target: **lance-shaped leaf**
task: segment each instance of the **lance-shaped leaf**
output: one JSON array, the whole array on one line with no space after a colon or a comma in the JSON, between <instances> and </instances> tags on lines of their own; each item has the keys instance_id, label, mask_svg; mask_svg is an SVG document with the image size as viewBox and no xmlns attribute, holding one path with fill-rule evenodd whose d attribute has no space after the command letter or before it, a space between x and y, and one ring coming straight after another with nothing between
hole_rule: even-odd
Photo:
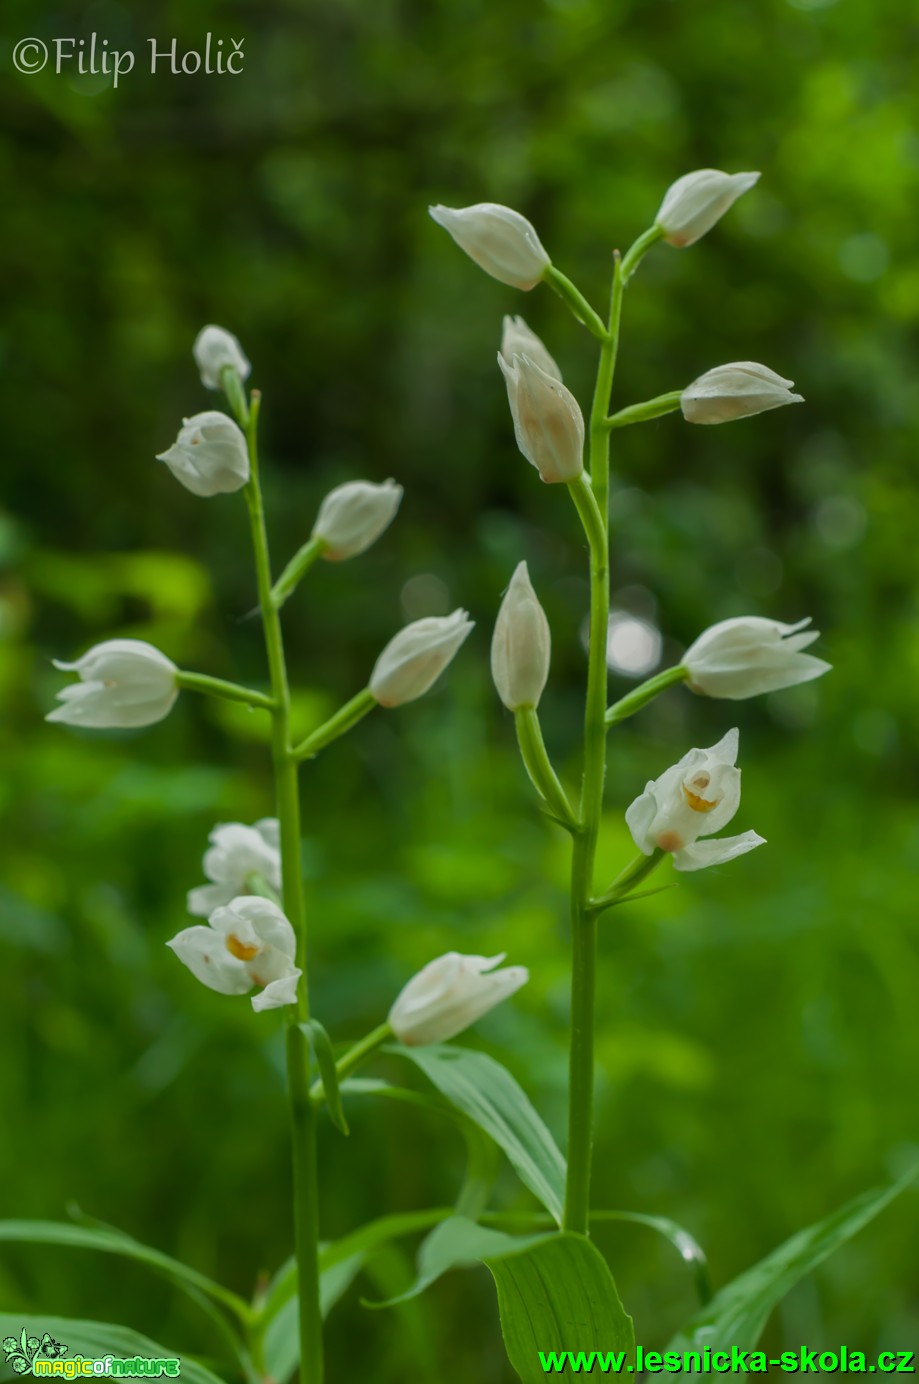
<instances>
[{"instance_id":1,"label":"lance-shaped leaf","mask_svg":"<svg viewBox=\"0 0 919 1384\"><path fill-rule=\"evenodd\" d=\"M17 1314L0 1314L0 1338L16 1332L17 1338L21 1332L40 1341L47 1333L57 1341L66 1342L70 1359L80 1355L87 1359L102 1358L110 1354L120 1358L143 1357L157 1359L181 1358L181 1378L193 1384L222 1384L218 1376L183 1352L163 1345L130 1328L90 1320L70 1319L41 1315L24 1316Z\"/></svg>"},{"instance_id":2,"label":"lance-shaped leaf","mask_svg":"<svg viewBox=\"0 0 919 1384\"><path fill-rule=\"evenodd\" d=\"M330 1038L324 1026L315 1018L300 1025L309 1040L315 1056L324 1090L329 1116L336 1128L344 1135L349 1135L349 1129L342 1105L334 1054Z\"/></svg>"}]
</instances>

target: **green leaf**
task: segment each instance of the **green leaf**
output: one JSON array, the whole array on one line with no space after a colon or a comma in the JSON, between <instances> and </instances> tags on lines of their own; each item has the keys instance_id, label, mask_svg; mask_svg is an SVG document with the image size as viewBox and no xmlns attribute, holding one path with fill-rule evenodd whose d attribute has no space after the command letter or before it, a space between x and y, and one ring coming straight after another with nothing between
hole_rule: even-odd
<instances>
[{"instance_id":1,"label":"green leaf","mask_svg":"<svg viewBox=\"0 0 919 1384\"><path fill-rule=\"evenodd\" d=\"M539 1384L546 1376L538 1352L556 1350L595 1351L602 1357L621 1356L617 1372L628 1372L634 1351L634 1330L632 1320L623 1308L607 1263L590 1240L564 1231L554 1234L527 1248L485 1261L496 1283L502 1330L507 1357L524 1384Z\"/></svg>"},{"instance_id":2,"label":"green leaf","mask_svg":"<svg viewBox=\"0 0 919 1384\"><path fill-rule=\"evenodd\" d=\"M704 1251L689 1231L670 1218L635 1212L612 1210L593 1210L591 1214L591 1224L613 1221L627 1222L644 1225L656 1231L667 1239L677 1251L684 1262L694 1269L697 1291L703 1306L712 1299L707 1257Z\"/></svg>"},{"instance_id":3,"label":"green leaf","mask_svg":"<svg viewBox=\"0 0 919 1384\"><path fill-rule=\"evenodd\" d=\"M694 1315L667 1347L672 1350L737 1347L746 1351L754 1348L774 1308L796 1283L861 1230L906 1188L919 1171L918 1164L891 1186L863 1193L826 1218L793 1236L759 1263L717 1293L710 1303Z\"/></svg>"},{"instance_id":4,"label":"green leaf","mask_svg":"<svg viewBox=\"0 0 919 1384\"><path fill-rule=\"evenodd\" d=\"M280 1384L291 1378L299 1365L300 1357L299 1326L299 1305L294 1294L288 1297L266 1325L262 1342L262 1356L265 1375ZM350 1286L363 1265L364 1255L357 1253L323 1272L321 1278L321 1310L324 1319ZM296 1290L296 1272L294 1271L293 1285Z\"/></svg>"},{"instance_id":5,"label":"green leaf","mask_svg":"<svg viewBox=\"0 0 919 1384\"><path fill-rule=\"evenodd\" d=\"M503 1335L509 1360L525 1384L545 1377L538 1351L561 1350L623 1352L623 1368L635 1349L632 1322L623 1309L609 1268L599 1251L584 1237L563 1231L518 1238L477 1224L457 1215L434 1228L419 1250L417 1279L410 1289L385 1303L367 1304L378 1307L399 1305L417 1296L449 1270L484 1263L496 1282Z\"/></svg>"},{"instance_id":6,"label":"green leaf","mask_svg":"<svg viewBox=\"0 0 919 1384\"><path fill-rule=\"evenodd\" d=\"M41 1315L31 1315L24 1318L17 1314L0 1314L0 1334L22 1330L24 1335L41 1339L46 1332L56 1339L67 1343L70 1359L80 1354L87 1358L102 1358L110 1354L119 1358L130 1358L136 1356L156 1358L181 1358L181 1378L191 1384L222 1384L218 1377L202 1365L171 1347L167 1347L129 1328L93 1321L60 1318Z\"/></svg>"},{"instance_id":7,"label":"green leaf","mask_svg":"<svg viewBox=\"0 0 919 1384\"><path fill-rule=\"evenodd\" d=\"M187 1291L198 1300L198 1294L202 1293L222 1303L244 1321L250 1316L250 1308L244 1300L203 1274L115 1229L42 1221L9 1220L0 1222L0 1241L55 1245L89 1249L120 1255L142 1262Z\"/></svg>"},{"instance_id":8,"label":"green leaf","mask_svg":"<svg viewBox=\"0 0 919 1384\"><path fill-rule=\"evenodd\" d=\"M330 1118L334 1126L344 1135L349 1135L349 1129L342 1105L334 1054L330 1038L322 1024L315 1018L299 1025L309 1040L318 1065Z\"/></svg>"},{"instance_id":9,"label":"green leaf","mask_svg":"<svg viewBox=\"0 0 919 1384\"><path fill-rule=\"evenodd\" d=\"M478 1124L503 1150L520 1177L560 1225L562 1217L565 1180L565 1162L552 1136L520 1086L508 1071L486 1054L444 1044L415 1048L393 1047L386 1050L411 1060L449 1101Z\"/></svg>"}]
</instances>

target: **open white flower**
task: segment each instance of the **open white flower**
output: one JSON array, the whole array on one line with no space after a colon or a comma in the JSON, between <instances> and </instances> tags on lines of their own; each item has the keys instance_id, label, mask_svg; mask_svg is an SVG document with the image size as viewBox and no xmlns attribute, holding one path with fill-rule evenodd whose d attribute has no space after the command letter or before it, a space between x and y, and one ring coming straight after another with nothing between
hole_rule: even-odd
<instances>
[{"instance_id":1,"label":"open white flower","mask_svg":"<svg viewBox=\"0 0 919 1384\"><path fill-rule=\"evenodd\" d=\"M273 890L281 891L281 864L278 821L268 817L248 826L241 823L218 824L209 835L210 846L203 858L204 873L212 883L190 890L187 896L188 912L195 916L208 917L214 910L247 893L246 880L253 873L258 873Z\"/></svg>"},{"instance_id":2,"label":"open white flower","mask_svg":"<svg viewBox=\"0 0 919 1384\"><path fill-rule=\"evenodd\" d=\"M176 955L198 980L213 990L225 995L245 995L255 986L260 986L260 993L252 998L252 1009L259 1011L296 1003L297 983L302 972L295 966L296 938L292 926L280 908L269 900L258 897L241 897L214 911L207 925L196 925L183 930L167 943Z\"/></svg>"},{"instance_id":3,"label":"open white flower","mask_svg":"<svg viewBox=\"0 0 919 1384\"><path fill-rule=\"evenodd\" d=\"M765 366L754 362L735 362L710 369L686 388L681 395L681 407L685 420L699 424L716 424L751 416L782 406L803 401L803 396L792 392L794 382L784 378Z\"/></svg>"},{"instance_id":4,"label":"open white flower","mask_svg":"<svg viewBox=\"0 0 919 1384\"><path fill-rule=\"evenodd\" d=\"M551 635L548 621L531 583L526 562L520 562L516 568L499 610L491 647L491 666L494 683L502 702L511 712L526 707L537 707L549 675L551 650Z\"/></svg>"},{"instance_id":5,"label":"open white flower","mask_svg":"<svg viewBox=\"0 0 919 1384\"><path fill-rule=\"evenodd\" d=\"M222 388L221 372L228 366L236 370L241 380L245 380L251 372L251 365L244 353L237 338L231 333L217 325L208 325L200 331L193 346L193 355L200 372L203 385L208 389L217 390Z\"/></svg>"},{"instance_id":6,"label":"open white flower","mask_svg":"<svg viewBox=\"0 0 919 1384\"><path fill-rule=\"evenodd\" d=\"M498 363L505 380L518 448L546 483L569 483L583 472L584 420L577 400L559 379L549 374L527 356L515 355L509 364L499 352Z\"/></svg>"},{"instance_id":7,"label":"open white flower","mask_svg":"<svg viewBox=\"0 0 919 1384\"><path fill-rule=\"evenodd\" d=\"M447 230L456 243L486 272L503 283L528 291L539 283L550 264L550 260L532 224L519 213L501 204L483 203L460 209L439 205L428 208L432 219Z\"/></svg>"},{"instance_id":8,"label":"open white flower","mask_svg":"<svg viewBox=\"0 0 919 1384\"><path fill-rule=\"evenodd\" d=\"M54 666L65 671L75 671L81 680L64 688L56 695L63 704L47 715L48 721L93 728L133 728L154 724L167 716L178 696L176 665L152 645L133 639L113 639L95 646L74 663L54 660Z\"/></svg>"},{"instance_id":9,"label":"open white flower","mask_svg":"<svg viewBox=\"0 0 919 1384\"><path fill-rule=\"evenodd\" d=\"M466 611L459 609L445 617L426 617L408 625L391 639L378 658L371 675L369 688L376 701L383 707L392 708L413 700L423 695L449 663L474 627Z\"/></svg>"},{"instance_id":10,"label":"open white flower","mask_svg":"<svg viewBox=\"0 0 919 1384\"><path fill-rule=\"evenodd\" d=\"M529 327L521 316L507 316L503 317L503 326L500 353L504 360L510 365L515 355L524 355L533 362L545 373L558 381L562 380L561 370L539 337Z\"/></svg>"},{"instance_id":11,"label":"open white flower","mask_svg":"<svg viewBox=\"0 0 919 1384\"><path fill-rule=\"evenodd\" d=\"M679 248L688 247L709 231L740 196L755 185L760 176L759 172L744 172L731 175L715 169L701 169L685 175L672 184L666 193L655 220L669 243Z\"/></svg>"},{"instance_id":12,"label":"open white flower","mask_svg":"<svg viewBox=\"0 0 919 1384\"><path fill-rule=\"evenodd\" d=\"M810 616L792 625L762 617L748 616L724 620L707 629L688 649L682 661L689 674L688 685L695 692L708 696L737 700L789 687L815 679L831 669L830 663L802 651L819 638L819 631L807 630Z\"/></svg>"},{"instance_id":13,"label":"open white flower","mask_svg":"<svg viewBox=\"0 0 919 1384\"><path fill-rule=\"evenodd\" d=\"M332 490L322 501L311 536L324 541L323 557L331 561L340 561L357 555L369 548L391 523L399 507L404 489L391 478L380 484L360 481L346 483Z\"/></svg>"},{"instance_id":14,"label":"open white flower","mask_svg":"<svg viewBox=\"0 0 919 1384\"><path fill-rule=\"evenodd\" d=\"M648 783L644 791L627 809L626 820L636 845L648 857L658 849L672 854L675 868L682 871L691 871L726 862L765 842L754 830L719 840L699 840L720 831L734 816L740 804L741 776L736 764L739 745L739 732L735 727L710 749L692 749L676 764L657 779Z\"/></svg>"},{"instance_id":15,"label":"open white flower","mask_svg":"<svg viewBox=\"0 0 919 1384\"><path fill-rule=\"evenodd\" d=\"M445 1041L457 1035L522 986L529 978L528 969L518 966L494 970L504 959L504 953L490 958L450 952L430 962L408 982L394 1002L388 1017L395 1036L406 1046L421 1046Z\"/></svg>"},{"instance_id":16,"label":"open white flower","mask_svg":"<svg viewBox=\"0 0 919 1384\"><path fill-rule=\"evenodd\" d=\"M237 491L249 481L250 465L245 437L236 423L221 411L206 411L185 420L175 443L156 458L166 463L174 476L193 494L205 497Z\"/></svg>"}]
</instances>

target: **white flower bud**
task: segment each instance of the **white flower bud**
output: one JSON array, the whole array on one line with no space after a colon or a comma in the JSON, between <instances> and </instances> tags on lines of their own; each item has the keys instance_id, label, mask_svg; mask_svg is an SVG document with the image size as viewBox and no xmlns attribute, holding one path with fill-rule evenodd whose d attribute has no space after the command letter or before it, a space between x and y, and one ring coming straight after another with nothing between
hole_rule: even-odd
<instances>
[{"instance_id":1,"label":"white flower bud","mask_svg":"<svg viewBox=\"0 0 919 1384\"><path fill-rule=\"evenodd\" d=\"M636 845L647 857L659 849L672 854L675 868L682 871L693 871L730 860L765 842L753 831L715 841L701 841L697 838L714 835L734 817L740 802L740 771L735 767L739 744L739 731L732 728L719 743L707 750L694 749L656 780L648 783L643 793L627 808L626 821Z\"/></svg>"},{"instance_id":2,"label":"white flower bud","mask_svg":"<svg viewBox=\"0 0 919 1384\"><path fill-rule=\"evenodd\" d=\"M202 384L210 390L220 390L222 386L222 370L229 366L236 370L241 380L247 379L251 371L251 365L235 336L219 326L209 325L200 330L193 346L193 355L201 375Z\"/></svg>"},{"instance_id":3,"label":"white flower bud","mask_svg":"<svg viewBox=\"0 0 919 1384\"><path fill-rule=\"evenodd\" d=\"M785 379L763 365L752 362L734 362L708 371L683 390L680 403L684 418L691 423L716 424L751 416L788 404L803 402L803 396L791 392L794 382Z\"/></svg>"},{"instance_id":4,"label":"white flower bud","mask_svg":"<svg viewBox=\"0 0 919 1384\"><path fill-rule=\"evenodd\" d=\"M530 581L526 562L521 562L516 568L499 610L491 647L491 666L493 679L500 698L508 709L515 712L526 707L537 707L548 678L551 652L551 638L549 624Z\"/></svg>"},{"instance_id":5,"label":"white flower bud","mask_svg":"<svg viewBox=\"0 0 919 1384\"><path fill-rule=\"evenodd\" d=\"M93 728L124 728L146 726L160 721L169 713L178 695L177 668L166 656L146 642L130 639L115 639L96 645L73 664L54 660L54 666L62 670L77 672L80 681L64 688L56 695L63 704L47 715L46 720Z\"/></svg>"},{"instance_id":6,"label":"white flower bud","mask_svg":"<svg viewBox=\"0 0 919 1384\"><path fill-rule=\"evenodd\" d=\"M664 233L664 238L672 245L681 248L691 245L709 231L740 196L754 186L760 176L760 172L746 172L730 175L719 170L703 169L685 175L672 184L666 193L656 218L656 224Z\"/></svg>"},{"instance_id":7,"label":"white flower bud","mask_svg":"<svg viewBox=\"0 0 919 1384\"><path fill-rule=\"evenodd\" d=\"M389 1022L397 1039L407 1046L419 1046L443 1042L457 1035L521 987L529 978L527 969L519 966L494 970L504 959L504 953L494 957L470 956L450 952L430 962L408 982L395 1001L389 1013Z\"/></svg>"},{"instance_id":8,"label":"white flower bud","mask_svg":"<svg viewBox=\"0 0 919 1384\"><path fill-rule=\"evenodd\" d=\"M206 411L185 420L175 443L156 458L166 463L173 475L193 494L206 497L237 491L249 481L250 465L245 437L235 422L221 411Z\"/></svg>"},{"instance_id":9,"label":"white flower bud","mask_svg":"<svg viewBox=\"0 0 919 1384\"><path fill-rule=\"evenodd\" d=\"M450 662L473 628L465 610L459 609L446 617L428 617L413 622L392 638L378 658L370 678L370 692L381 706L392 708L416 699L424 694Z\"/></svg>"},{"instance_id":10,"label":"white flower bud","mask_svg":"<svg viewBox=\"0 0 919 1384\"><path fill-rule=\"evenodd\" d=\"M583 471L584 423L577 400L558 379L552 377L526 356L515 355L509 365L500 353L497 360L505 379L518 448L547 484L574 481Z\"/></svg>"},{"instance_id":11,"label":"white flower bud","mask_svg":"<svg viewBox=\"0 0 919 1384\"><path fill-rule=\"evenodd\" d=\"M328 494L322 502L312 533L312 538L321 538L325 545L323 556L328 560L337 561L356 556L369 548L391 523L399 507L403 494L403 488L390 479L381 484L359 481L343 484Z\"/></svg>"},{"instance_id":12,"label":"white flower bud","mask_svg":"<svg viewBox=\"0 0 919 1384\"><path fill-rule=\"evenodd\" d=\"M500 353L508 365L512 364L514 355L524 355L533 362L545 373L558 381L562 381L562 374L557 364L543 343L520 316L504 316Z\"/></svg>"},{"instance_id":13,"label":"white flower bud","mask_svg":"<svg viewBox=\"0 0 919 1384\"><path fill-rule=\"evenodd\" d=\"M429 208L430 215L479 266L502 283L529 291L539 283L551 262L530 222L516 211L498 204L483 203L460 209L454 209L439 205Z\"/></svg>"},{"instance_id":14,"label":"white flower bud","mask_svg":"<svg viewBox=\"0 0 919 1384\"><path fill-rule=\"evenodd\" d=\"M260 897L239 897L212 912L208 925L196 925L183 930L166 944L201 983L220 994L245 995L257 984L261 992L251 1000L254 1011L261 1011L296 1003L298 981L302 971L296 967L296 936L288 919L275 903Z\"/></svg>"},{"instance_id":15,"label":"white flower bud","mask_svg":"<svg viewBox=\"0 0 919 1384\"><path fill-rule=\"evenodd\" d=\"M794 624L753 616L725 620L707 629L688 649L682 661L689 674L688 684L693 691L708 696L736 700L789 687L815 679L830 670L831 665L802 651L819 638L819 631L804 630L810 623L810 616Z\"/></svg>"}]
</instances>

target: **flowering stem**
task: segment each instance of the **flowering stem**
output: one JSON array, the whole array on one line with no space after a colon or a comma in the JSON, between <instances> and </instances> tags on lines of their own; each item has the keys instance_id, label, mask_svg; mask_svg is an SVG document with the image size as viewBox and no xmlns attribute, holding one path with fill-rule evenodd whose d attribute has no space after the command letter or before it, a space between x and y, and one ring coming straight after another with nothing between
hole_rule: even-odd
<instances>
[{"instance_id":1,"label":"flowering stem","mask_svg":"<svg viewBox=\"0 0 919 1384\"><path fill-rule=\"evenodd\" d=\"M573 842L571 885L572 968L569 1067L569 1104L567 1173L563 1228L587 1235L589 1220L593 1109L596 942L596 917L590 906L606 766L607 647L609 612L609 550L608 527L609 437L606 421L617 355L622 299L621 267L618 253L615 258L608 330L602 341L590 421L589 452L590 484L583 478L568 487L583 522L590 548L590 583L591 595L588 676L585 714L583 779L579 817L582 829Z\"/></svg>"},{"instance_id":2,"label":"flowering stem","mask_svg":"<svg viewBox=\"0 0 919 1384\"><path fill-rule=\"evenodd\" d=\"M291 750L291 755L297 762L313 757L334 740L348 731L373 709L378 704L369 688L365 688L341 708L326 722Z\"/></svg>"},{"instance_id":3,"label":"flowering stem","mask_svg":"<svg viewBox=\"0 0 919 1384\"><path fill-rule=\"evenodd\" d=\"M662 672L643 683L611 706L606 712L605 723L608 728L625 720L641 709L669 687L688 679L688 670L680 664Z\"/></svg>"},{"instance_id":4,"label":"flowering stem","mask_svg":"<svg viewBox=\"0 0 919 1384\"><path fill-rule=\"evenodd\" d=\"M324 538L316 537L308 540L297 552L284 569L272 588L271 594L272 602L278 611L296 588L300 581L324 552L327 546Z\"/></svg>"},{"instance_id":5,"label":"flowering stem","mask_svg":"<svg viewBox=\"0 0 919 1384\"><path fill-rule=\"evenodd\" d=\"M623 286L627 285L647 251L663 236L664 232L659 226L654 225L637 238L623 258L621 268L621 275Z\"/></svg>"},{"instance_id":6,"label":"flowering stem","mask_svg":"<svg viewBox=\"0 0 919 1384\"><path fill-rule=\"evenodd\" d=\"M537 712L534 707L522 707L515 712L515 723L521 755L531 781L556 818L569 829L578 830L579 824L549 758L544 742Z\"/></svg>"},{"instance_id":7,"label":"flowering stem","mask_svg":"<svg viewBox=\"0 0 919 1384\"><path fill-rule=\"evenodd\" d=\"M272 691L272 748L279 827L284 911L297 936L297 963L301 970L297 1006L291 1010L287 1034L287 1057L293 1164L295 1250L298 1267L300 1361L300 1384L323 1384L323 1347L318 1254L319 1222L316 1139L316 1113L310 1099L310 1049L300 1024L309 1018L308 967L305 907L300 852L300 818L298 770L290 749L290 694L279 614L273 602L269 550L260 482L257 439L260 394L253 390L248 408L235 401L228 390L228 395L246 432L251 475L244 491L250 518L258 591Z\"/></svg>"},{"instance_id":8,"label":"flowering stem","mask_svg":"<svg viewBox=\"0 0 919 1384\"><path fill-rule=\"evenodd\" d=\"M182 689L195 691L246 704L252 707L274 711L276 704L273 697L228 681L180 669L176 676L177 685Z\"/></svg>"},{"instance_id":9,"label":"flowering stem","mask_svg":"<svg viewBox=\"0 0 919 1384\"><path fill-rule=\"evenodd\" d=\"M607 330L599 316L572 282L553 265L545 271L544 280L567 304L575 317L599 340L604 343L607 339Z\"/></svg>"},{"instance_id":10,"label":"flowering stem","mask_svg":"<svg viewBox=\"0 0 919 1384\"><path fill-rule=\"evenodd\" d=\"M607 427L613 429L637 423L651 420L669 413L677 411L680 407L683 390L669 392L638 404L627 407L618 411L606 420Z\"/></svg>"}]
</instances>

